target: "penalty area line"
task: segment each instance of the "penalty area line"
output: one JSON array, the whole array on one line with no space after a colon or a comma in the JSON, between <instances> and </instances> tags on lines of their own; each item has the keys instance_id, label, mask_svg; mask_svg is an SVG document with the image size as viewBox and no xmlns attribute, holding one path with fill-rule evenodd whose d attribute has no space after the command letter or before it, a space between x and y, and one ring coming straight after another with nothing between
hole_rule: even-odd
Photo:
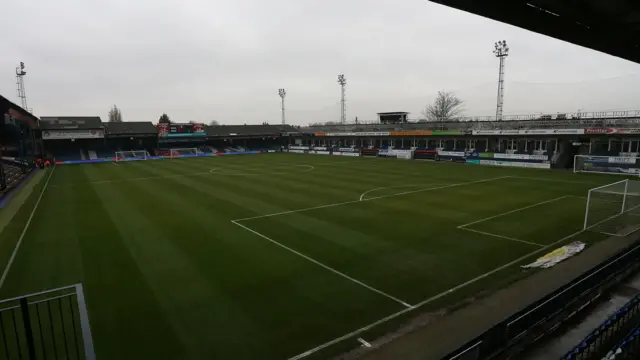
<instances>
[{"instance_id":1,"label":"penalty area line","mask_svg":"<svg viewBox=\"0 0 640 360\"><path fill-rule=\"evenodd\" d=\"M489 220L520 211L535 207L541 205L557 201L571 196L572 195L563 196L544 201L533 204L523 207L512 210L502 213L488 217L458 226L459 229L465 228L468 226Z\"/></svg>"},{"instance_id":2,"label":"penalty area line","mask_svg":"<svg viewBox=\"0 0 640 360\"><path fill-rule=\"evenodd\" d=\"M481 234L494 237L511 241L516 242L522 243L535 246L543 247L544 245L538 243L532 242L527 241L514 238L492 233L482 231L469 228L462 227L458 227L459 229L472 232Z\"/></svg>"},{"instance_id":3,"label":"penalty area line","mask_svg":"<svg viewBox=\"0 0 640 360\"><path fill-rule=\"evenodd\" d=\"M35 204L20 235L14 249L4 270L0 279L0 289L1 289L6 279L11 267L13 263L27 231L39 206L40 203L47 188L50 180L54 172L56 167L54 166L51 170Z\"/></svg>"},{"instance_id":4,"label":"penalty area line","mask_svg":"<svg viewBox=\"0 0 640 360\"><path fill-rule=\"evenodd\" d=\"M414 305L410 308L407 308L392 314L337 338L331 340L297 355L289 358L288 360L298 360L304 358L328 347L354 337L377 326L387 322L412 311L430 303L488 277L494 274L519 263L536 254L548 249L561 243L586 231L583 229L562 238L550 244L544 246L520 257L512 261L467 281L436 295L426 299L421 302Z\"/></svg>"},{"instance_id":5,"label":"penalty area line","mask_svg":"<svg viewBox=\"0 0 640 360\"><path fill-rule=\"evenodd\" d=\"M363 282L341 272L312 258L293 249L281 243L276 241L265 235L246 226L241 224L234 220L230 221L236 225L268 241L319 266L342 277L368 289L376 293L394 301L408 308L412 308L413 306L389 294L364 283Z\"/></svg>"}]
</instances>

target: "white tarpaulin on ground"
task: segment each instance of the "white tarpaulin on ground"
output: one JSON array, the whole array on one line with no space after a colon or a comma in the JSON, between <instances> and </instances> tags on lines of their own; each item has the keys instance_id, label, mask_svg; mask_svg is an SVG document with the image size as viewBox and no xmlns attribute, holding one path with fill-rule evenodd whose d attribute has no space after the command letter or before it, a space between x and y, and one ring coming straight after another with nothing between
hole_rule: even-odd
<instances>
[{"instance_id":1,"label":"white tarpaulin on ground","mask_svg":"<svg viewBox=\"0 0 640 360\"><path fill-rule=\"evenodd\" d=\"M580 252L585 248L586 244L582 242L573 242L569 244L554 250L537 259L536 261L530 264L522 266L524 268L548 268L553 266L566 259L571 257L576 254Z\"/></svg>"}]
</instances>

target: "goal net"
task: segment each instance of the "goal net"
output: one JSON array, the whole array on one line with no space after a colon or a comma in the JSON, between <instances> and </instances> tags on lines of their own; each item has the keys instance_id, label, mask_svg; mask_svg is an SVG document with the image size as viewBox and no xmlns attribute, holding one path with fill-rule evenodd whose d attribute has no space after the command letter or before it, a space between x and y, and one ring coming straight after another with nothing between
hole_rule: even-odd
<instances>
[{"instance_id":1,"label":"goal net","mask_svg":"<svg viewBox=\"0 0 640 360\"><path fill-rule=\"evenodd\" d=\"M622 175L631 175L640 176L640 164L637 164L636 157L628 156L602 156L580 155L575 155L574 160L574 173L580 172L591 173L617 174Z\"/></svg>"},{"instance_id":2,"label":"goal net","mask_svg":"<svg viewBox=\"0 0 640 360\"><path fill-rule=\"evenodd\" d=\"M115 152L115 161L120 161L141 160L145 160L150 156L148 152L145 150L138 150L134 151L119 151Z\"/></svg>"},{"instance_id":3,"label":"goal net","mask_svg":"<svg viewBox=\"0 0 640 360\"><path fill-rule=\"evenodd\" d=\"M202 152L197 149L199 148L171 148L173 149L169 149L169 156L172 158L179 157L183 157L196 156Z\"/></svg>"},{"instance_id":4,"label":"goal net","mask_svg":"<svg viewBox=\"0 0 640 360\"><path fill-rule=\"evenodd\" d=\"M588 195L584 223L584 230L590 230L614 236L626 236L640 229L640 181L632 180L623 180L618 182L606 185L589 190Z\"/></svg>"}]
</instances>

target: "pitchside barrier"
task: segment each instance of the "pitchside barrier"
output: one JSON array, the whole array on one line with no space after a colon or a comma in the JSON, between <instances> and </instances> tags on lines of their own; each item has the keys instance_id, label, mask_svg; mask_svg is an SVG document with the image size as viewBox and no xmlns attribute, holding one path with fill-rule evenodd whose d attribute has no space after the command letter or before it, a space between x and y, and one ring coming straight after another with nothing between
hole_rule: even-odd
<instances>
[{"instance_id":1,"label":"pitchside barrier","mask_svg":"<svg viewBox=\"0 0 640 360\"><path fill-rule=\"evenodd\" d=\"M87 309L82 283L70 286L64 287L0 301L0 359L4 360L23 359L28 360L51 359L78 359L95 360L95 356Z\"/></svg>"},{"instance_id":2,"label":"pitchside barrier","mask_svg":"<svg viewBox=\"0 0 640 360\"><path fill-rule=\"evenodd\" d=\"M201 153L188 156L191 157L206 157L215 156L238 155L254 154L265 153L275 153L275 150L261 150L259 151L231 152L223 153ZM71 164L95 163L108 162L113 162L120 161L115 157L113 158L102 159L86 160L78 160L60 161L56 161L56 165ZM171 159L176 157L168 156L147 156L149 157L141 158L129 159L126 161L147 160Z\"/></svg>"},{"instance_id":3,"label":"pitchside barrier","mask_svg":"<svg viewBox=\"0 0 640 360\"><path fill-rule=\"evenodd\" d=\"M587 173L614 174L632 176L640 176L640 164L639 164L636 156L602 156L580 155L575 155L574 160L574 173L580 172Z\"/></svg>"},{"instance_id":4,"label":"pitchside barrier","mask_svg":"<svg viewBox=\"0 0 640 360\"><path fill-rule=\"evenodd\" d=\"M610 286L618 281L621 276L637 265L640 258L640 245L633 244L565 285L559 289L547 295L501 322L495 325L486 331L443 358L447 360L473 360L488 359L506 352L511 348L522 345L530 336L535 335L537 340L540 333L544 334L549 332L546 322L570 310L571 312L565 319L571 318L571 313L576 312L598 292L600 288L606 285Z\"/></svg>"}]
</instances>

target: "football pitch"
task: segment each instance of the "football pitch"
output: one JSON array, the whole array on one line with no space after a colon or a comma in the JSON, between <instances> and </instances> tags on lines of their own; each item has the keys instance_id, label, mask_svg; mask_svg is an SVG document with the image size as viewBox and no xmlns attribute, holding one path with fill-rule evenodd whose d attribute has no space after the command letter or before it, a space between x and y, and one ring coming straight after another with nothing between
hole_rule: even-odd
<instances>
[{"instance_id":1,"label":"football pitch","mask_svg":"<svg viewBox=\"0 0 640 360\"><path fill-rule=\"evenodd\" d=\"M323 359L338 355L375 339L421 313L432 312L528 274L519 266L565 243L578 240L590 243L607 237L603 234L582 230L588 189L621 180L617 177L446 163L288 154L264 154L59 166L43 175L28 199L0 234L0 269L7 274L0 286L0 299L83 282L97 359Z\"/></svg>"}]
</instances>

